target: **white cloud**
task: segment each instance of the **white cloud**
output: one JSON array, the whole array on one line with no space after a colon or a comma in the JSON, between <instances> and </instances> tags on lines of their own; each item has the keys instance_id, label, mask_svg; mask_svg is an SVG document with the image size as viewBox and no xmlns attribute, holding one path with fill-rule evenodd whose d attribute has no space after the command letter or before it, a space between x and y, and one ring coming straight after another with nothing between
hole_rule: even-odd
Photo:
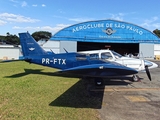
<instances>
[{"instance_id":1,"label":"white cloud","mask_svg":"<svg viewBox=\"0 0 160 120\"><path fill-rule=\"evenodd\" d=\"M31 5L34 7L35 7L39 6L36 4Z\"/></svg>"},{"instance_id":2,"label":"white cloud","mask_svg":"<svg viewBox=\"0 0 160 120\"><path fill-rule=\"evenodd\" d=\"M7 22L0 20L0 26L5 25Z\"/></svg>"},{"instance_id":3,"label":"white cloud","mask_svg":"<svg viewBox=\"0 0 160 120\"><path fill-rule=\"evenodd\" d=\"M153 26L154 27L158 29L159 28L160 30L160 23L154 23Z\"/></svg>"},{"instance_id":4,"label":"white cloud","mask_svg":"<svg viewBox=\"0 0 160 120\"><path fill-rule=\"evenodd\" d=\"M0 16L0 20L4 20L9 22L13 22L26 23L34 23L39 21L41 21L37 19L33 19L29 17L27 17L20 15L13 14L7 13L1 13Z\"/></svg>"},{"instance_id":5,"label":"white cloud","mask_svg":"<svg viewBox=\"0 0 160 120\"><path fill-rule=\"evenodd\" d=\"M21 7L26 7L27 6L27 2L25 1L24 0L21 4Z\"/></svg>"},{"instance_id":6,"label":"white cloud","mask_svg":"<svg viewBox=\"0 0 160 120\"><path fill-rule=\"evenodd\" d=\"M24 7L28 6L27 2L25 1L12 0L10 0L13 4L13 6L18 7L19 6Z\"/></svg>"},{"instance_id":7,"label":"white cloud","mask_svg":"<svg viewBox=\"0 0 160 120\"><path fill-rule=\"evenodd\" d=\"M65 19L69 21L78 22L78 23L83 22L94 20L96 19L92 18L80 18L82 17L69 18L67 17L54 15L53 17L56 18L61 19Z\"/></svg>"},{"instance_id":8,"label":"white cloud","mask_svg":"<svg viewBox=\"0 0 160 120\"><path fill-rule=\"evenodd\" d=\"M144 20L144 21L141 25L141 26L151 30L158 29L160 29L160 23L158 21L159 18L156 16L154 17L153 17L149 19Z\"/></svg>"},{"instance_id":9,"label":"white cloud","mask_svg":"<svg viewBox=\"0 0 160 120\"><path fill-rule=\"evenodd\" d=\"M44 4L42 4L42 7L46 7L46 5Z\"/></svg>"},{"instance_id":10,"label":"white cloud","mask_svg":"<svg viewBox=\"0 0 160 120\"><path fill-rule=\"evenodd\" d=\"M153 25L151 24L158 20L158 17L152 17L152 18L144 20L144 24L143 22L142 26L147 26L148 27Z\"/></svg>"},{"instance_id":11,"label":"white cloud","mask_svg":"<svg viewBox=\"0 0 160 120\"><path fill-rule=\"evenodd\" d=\"M31 5L34 7L38 7L40 5L36 4ZM41 7L46 7L46 5L44 4L42 4Z\"/></svg>"},{"instance_id":12,"label":"white cloud","mask_svg":"<svg viewBox=\"0 0 160 120\"><path fill-rule=\"evenodd\" d=\"M77 22L82 22L89 21L93 20L93 18L70 18L67 20Z\"/></svg>"},{"instance_id":13,"label":"white cloud","mask_svg":"<svg viewBox=\"0 0 160 120\"><path fill-rule=\"evenodd\" d=\"M18 3L18 1L16 0L9 0L14 3Z\"/></svg>"},{"instance_id":14,"label":"white cloud","mask_svg":"<svg viewBox=\"0 0 160 120\"><path fill-rule=\"evenodd\" d=\"M123 13L120 13L116 14L109 14L111 15L111 19L123 21L123 17L126 15Z\"/></svg>"},{"instance_id":15,"label":"white cloud","mask_svg":"<svg viewBox=\"0 0 160 120\"><path fill-rule=\"evenodd\" d=\"M54 27L49 26L35 27L23 27L15 26L11 29L19 30L32 31L46 31L55 32L53 33L57 32L62 29L69 26L69 25L62 24L58 24Z\"/></svg>"},{"instance_id":16,"label":"white cloud","mask_svg":"<svg viewBox=\"0 0 160 120\"><path fill-rule=\"evenodd\" d=\"M57 12L59 12L61 14L65 14L65 11L61 10L63 9L58 9Z\"/></svg>"},{"instance_id":17,"label":"white cloud","mask_svg":"<svg viewBox=\"0 0 160 120\"><path fill-rule=\"evenodd\" d=\"M57 24L55 28L54 26L54 31L56 32L66 27L70 26L70 24Z\"/></svg>"}]
</instances>

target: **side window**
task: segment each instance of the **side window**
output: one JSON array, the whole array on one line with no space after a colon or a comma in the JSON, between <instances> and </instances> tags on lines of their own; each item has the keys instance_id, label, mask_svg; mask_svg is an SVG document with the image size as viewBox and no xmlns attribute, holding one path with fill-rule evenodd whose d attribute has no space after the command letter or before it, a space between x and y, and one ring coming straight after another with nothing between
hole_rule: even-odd
<instances>
[{"instance_id":1,"label":"side window","mask_svg":"<svg viewBox=\"0 0 160 120\"><path fill-rule=\"evenodd\" d=\"M90 54L89 57L90 55L90 59L99 59L99 58L98 54Z\"/></svg>"},{"instance_id":2,"label":"side window","mask_svg":"<svg viewBox=\"0 0 160 120\"><path fill-rule=\"evenodd\" d=\"M87 60L87 59L86 55L80 55L80 54L76 56L76 59L81 61L86 60Z\"/></svg>"},{"instance_id":3,"label":"side window","mask_svg":"<svg viewBox=\"0 0 160 120\"><path fill-rule=\"evenodd\" d=\"M113 59L112 54L111 56L110 52L104 52L106 53L101 53L101 59L107 59L108 60Z\"/></svg>"}]
</instances>

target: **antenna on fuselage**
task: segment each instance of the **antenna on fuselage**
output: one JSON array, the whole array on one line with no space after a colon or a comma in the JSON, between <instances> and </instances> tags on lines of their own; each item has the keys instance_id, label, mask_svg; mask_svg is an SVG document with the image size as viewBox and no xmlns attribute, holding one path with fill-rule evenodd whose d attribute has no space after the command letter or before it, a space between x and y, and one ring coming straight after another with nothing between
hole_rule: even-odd
<instances>
[{"instance_id":1,"label":"antenna on fuselage","mask_svg":"<svg viewBox=\"0 0 160 120\"><path fill-rule=\"evenodd\" d=\"M55 54L52 49L50 49L53 54Z\"/></svg>"},{"instance_id":2,"label":"antenna on fuselage","mask_svg":"<svg viewBox=\"0 0 160 120\"><path fill-rule=\"evenodd\" d=\"M64 49L67 54L69 52L64 48L62 49Z\"/></svg>"}]
</instances>

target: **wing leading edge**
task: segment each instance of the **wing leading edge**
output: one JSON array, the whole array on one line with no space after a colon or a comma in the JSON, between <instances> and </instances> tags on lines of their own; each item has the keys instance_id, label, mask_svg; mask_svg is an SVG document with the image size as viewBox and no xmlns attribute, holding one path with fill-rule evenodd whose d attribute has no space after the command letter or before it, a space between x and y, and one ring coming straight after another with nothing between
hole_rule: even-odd
<instances>
[{"instance_id":1,"label":"wing leading edge","mask_svg":"<svg viewBox=\"0 0 160 120\"><path fill-rule=\"evenodd\" d=\"M119 64L110 63L106 64L104 63L102 64L94 64L82 66L75 67L63 70L64 71L60 71L63 72L73 74L75 74L83 76L101 77L117 76L130 75L138 73L138 71L134 69L126 67L127 66L123 66Z\"/></svg>"}]
</instances>

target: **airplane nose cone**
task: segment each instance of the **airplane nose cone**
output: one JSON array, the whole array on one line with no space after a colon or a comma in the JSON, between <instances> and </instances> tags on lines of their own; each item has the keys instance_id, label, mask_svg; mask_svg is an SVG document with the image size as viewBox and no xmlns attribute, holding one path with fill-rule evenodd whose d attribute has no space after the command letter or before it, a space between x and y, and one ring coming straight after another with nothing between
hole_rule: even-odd
<instances>
[{"instance_id":1,"label":"airplane nose cone","mask_svg":"<svg viewBox=\"0 0 160 120\"><path fill-rule=\"evenodd\" d=\"M145 60L144 63L146 67L147 65L149 69L152 68L157 68L159 66L155 63L150 61Z\"/></svg>"},{"instance_id":2,"label":"airplane nose cone","mask_svg":"<svg viewBox=\"0 0 160 120\"><path fill-rule=\"evenodd\" d=\"M145 63L145 66L151 67L153 65L152 62L148 61L145 60L144 65Z\"/></svg>"}]
</instances>

